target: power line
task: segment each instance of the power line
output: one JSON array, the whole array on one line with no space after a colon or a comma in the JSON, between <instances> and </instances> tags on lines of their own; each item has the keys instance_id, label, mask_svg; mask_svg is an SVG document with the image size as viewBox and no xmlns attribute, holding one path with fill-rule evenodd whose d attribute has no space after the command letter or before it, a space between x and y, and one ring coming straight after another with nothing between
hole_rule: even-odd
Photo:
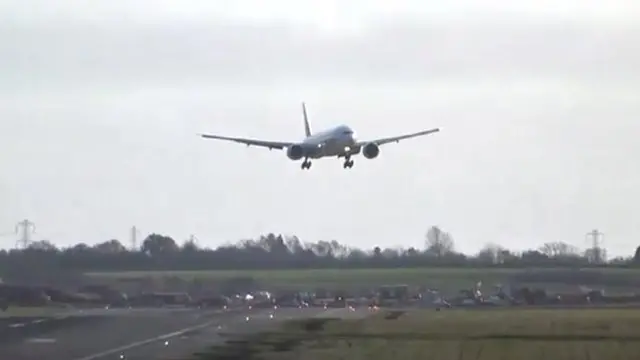
<instances>
[{"instance_id":1,"label":"power line","mask_svg":"<svg viewBox=\"0 0 640 360\"><path fill-rule=\"evenodd\" d=\"M138 239L137 237L139 233L139 231L136 226L133 226L130 231L130 243L131 249L132 251L136 251L139 250L138 247Z\"/></svg>"},{"instance_id":2,"label":"power line","mask_svg":"<svg viewBox=\"0 0 640 360\"><path fill-rule=\"evenodd\" d=\"M27 219L24 219L16 224L15 231L16 236L21 234L20 238L16 242L16 248L20 248L25 249L30 245L32 241L31 238L31 234L36 232L36 228L35 223Z\"/></svg>"},{"instance_id":3,"label":"power line","mask_svg":"<svg viewBox=\"0 0 640 360\"><path fill-rule=\"evenodd\" d=\"M596 229L595 229L590 232L586 234L586 236L591 246L590 252L592 262L599 264L605 261L606 254L605 249L602 248L602 242L604 238L604 234Z\"/></svg>"}]
</instances>

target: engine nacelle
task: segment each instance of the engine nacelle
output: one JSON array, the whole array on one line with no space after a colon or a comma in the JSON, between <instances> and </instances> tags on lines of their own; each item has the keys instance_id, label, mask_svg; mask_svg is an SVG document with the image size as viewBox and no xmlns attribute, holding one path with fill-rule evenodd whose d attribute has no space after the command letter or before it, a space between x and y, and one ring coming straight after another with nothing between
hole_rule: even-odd
<instances>
[{"instance_id":1,"label":"engine nacelle","mask_svg":"<svg viewBox=\"0 0 640 360\"><path fill-rule=\"evenodd\" d=\"M301 159L304 155L304 150L302 146L300 145L292 145L287 148L287 152L286 153L288 158L295 161Z\"/></svg>"},{"instance_id":2,"label":"engine nacelle","mask_svg":"<svg viewBox=\"0 0 640 360\"><path fill-rule=\"evenodd\" d=\"M374 143L368 143L363 147L362 152L364 157L368 159L372 159L376 158L379 154L380 150L378 145Z\"/></svg>"}]
</instances>

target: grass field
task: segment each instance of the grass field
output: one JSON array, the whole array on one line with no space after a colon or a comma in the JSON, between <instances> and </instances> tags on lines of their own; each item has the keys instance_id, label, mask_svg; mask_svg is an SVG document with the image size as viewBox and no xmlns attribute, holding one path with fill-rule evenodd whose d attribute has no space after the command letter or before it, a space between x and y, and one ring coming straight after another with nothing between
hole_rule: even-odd
<instances>
[{"instance_id":1,"label":"grass field","mask_svg":"<svg viewBox=\"0 0 640 360\"><path fill-rule=\"evenodd\" d=\"M534 272L539 273L549 273L549 279L555 279L554 272L563 271L578 271L579 269L572 270L562 269L519 269L465 268L403 268L399 269L330 269L296 270L220 271L120 272L88 273L87 275L102 279L119 279L152 278L159 279L171 277L176 277L187 280L199 279L206 280L226 280L239 277L250 277L261 283L277 286L301 289L323 287L331 288L344 287L351 287L358 284L371 285L397 284L402 283L412 285L428 285L439 289L469 287L479 281L489 285L508 282L513 276ZM640 269L586 269L581 271L596 272L609 278L640 278Z\"/></svg>"},{"instance_id":2,"label":"grass field","mask_svg":"<svg viewBox=\"0 0 640 360\"><path fill-rule=\"evenodd\" d=\"M597 310L506 310L412 310L408 313L384 311L364 320L315 319L289 323L280 331L264 334L247 342L215 349L210 354L202 354L198 359L216 359L224 353L226 359L305 360L361 359L380 360L411 360L415 359L436 360L537 360L541 359L568 360L608 360L637 359L640 353L640 311L615 309Z\"/></svg>"},{"instance_id":3,"label":"grass field","mask_svg":"<svg viewBox=\"0 0 640 360\"><path fill-rule=\"evenodd\" d=\"M58 307L23 307L11 306L5 311L0 311L0 319L3 318L18 317L22 318L35 317L46 317L53 316L65 309Z\"/></svg>"}]
</instances>

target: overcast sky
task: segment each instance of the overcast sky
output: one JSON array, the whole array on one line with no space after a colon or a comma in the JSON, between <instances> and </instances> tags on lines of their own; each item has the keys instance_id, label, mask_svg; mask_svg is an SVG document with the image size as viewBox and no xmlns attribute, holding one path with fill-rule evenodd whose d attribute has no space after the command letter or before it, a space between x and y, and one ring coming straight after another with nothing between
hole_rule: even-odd
<instances>
[{"instance_id":1,"label":"overcast sky","mask_svg":"<svg viewBox=\"0 0 640 360\"><path fill-rule=\"evenodd\" d=\"M603 231L610 253L629 255L640 242L640 5L634 0L410 1L252 0L162 1L156 0L66 1L4 0L0 10L0 246L13 246L15 223L25 217L36 223L36 239L48 238L62 246L78 242L97 243L114 237L128 243L130 226L137 225L141 237L156 231L182 240L194 233L204 245L212 246L269 232L296 234L304 240L336 240L354 246L422 246L426 228L435 223L453 235L460 251L475 252L489 241L520 249L559 239L585 248L585 233L595 227ZM306 100L313 130L345 123L355 128L360 139L384 137L440 126L442 133L385 146L376 160L357 158L353 169L344 170L340 159L317 160L308 172L280 152L200 139L194 134L204 132L287 141L304 136L299 103Z\"/></svg>"}]
</instances>

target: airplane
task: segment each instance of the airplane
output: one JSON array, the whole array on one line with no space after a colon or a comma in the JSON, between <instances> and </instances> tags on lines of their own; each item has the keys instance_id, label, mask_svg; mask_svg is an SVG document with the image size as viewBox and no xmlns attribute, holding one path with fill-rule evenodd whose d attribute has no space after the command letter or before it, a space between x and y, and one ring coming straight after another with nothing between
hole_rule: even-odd
<instances>
[{"instance_id":1,"label":"airplane","mask_svg":"<svg viewBox=\"0 0 640 360\"><path fill-rule=\"evenodd\" d=\"M348 126L342 125L317 133L312 133L307 114L306 104L302 102L302 110L306 137L302 141L292 142L271 141L236 137L232 137L210 134L197 134L204 138L237 142L249 146L255 146L273 149L286 150L287 157L294 161L304 158L300 169L310 169L311 165L310 159L317 159L328 157L344 158L343 169L352 168L354 164L352 156L362 153L365 158L374 160L379 154L381 145L439 132L439 128L431 129L408 134L365 141L356 140L355 132Z\"/></svg>"}]
</instances>

